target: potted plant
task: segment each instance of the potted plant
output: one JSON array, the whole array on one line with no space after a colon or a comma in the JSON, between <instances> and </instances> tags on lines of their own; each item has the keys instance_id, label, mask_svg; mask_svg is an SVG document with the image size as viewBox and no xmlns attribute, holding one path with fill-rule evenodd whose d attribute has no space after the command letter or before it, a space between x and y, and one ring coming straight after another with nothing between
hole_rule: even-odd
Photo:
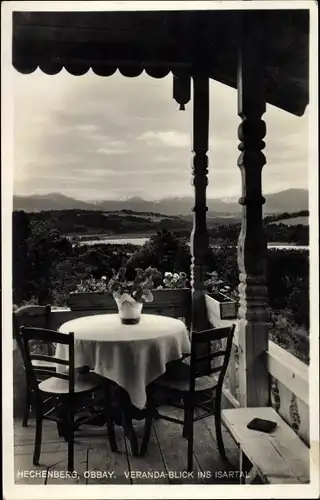
<instances>
[{"instance_id":1,"label":"potted plant","mask_svg":"<svg viewBox=\"0 0 320 500\"><path fill-rule=\"evenodd\" d=\"M134 324L139 323L144 302L153 302L153 295L151 290L154 288L154 283L152 277L152 273L148 270L143 271L142 269L131 270L127 270L124 268L120 268L119 272L112 277L108 284L108 288L112 293L118 307L120 319L123 324Z\"/></svg>"},{"instance_id":2,"label":"potted plant","mask_svg":"<svg viewBox=\"0 0 320 500\"><path fill-rule=\"evenodd\" d=\"M211 303L211 309L214 308L214 313L218 318L223 319L235 319L237 316L237 304L235 300L230 297L231 291L231 287L225 284L223 280L220 279L218 274L215 270L211 273L208 273L209 279L205 281L205 285L209 292L209 296L214 300Z\"/></svg>"}]
</instances>

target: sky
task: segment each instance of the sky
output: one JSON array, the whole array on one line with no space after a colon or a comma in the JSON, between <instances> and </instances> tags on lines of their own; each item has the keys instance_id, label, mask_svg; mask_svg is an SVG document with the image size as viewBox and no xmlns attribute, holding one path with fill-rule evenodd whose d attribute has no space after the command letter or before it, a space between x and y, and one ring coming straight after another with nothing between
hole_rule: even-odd
<instances>
[{"instance_id":1,"label":"sky","mask_svg":"<svg viewBox=\"0 0 320 500\"><path fill-rule=\"evenodd\" d=\"M44 74L39 70L29 75L23 75L13 70L14 107L14 193L22 195L59 193L82 200L122 199L137 196L150 200L168 197L192 196L191 175L192 151L192 101L187 105L185 111L179 111L179 106L172 98L172 75L158 80L143 74L136 78L126 78L117 72L112 77L104 78L89 72L82 76L73 76L62 70L58 75L50 76ZM266 150L267 164L263 169L263 190L265 194L292 188L308 188L308 109L303 117L296 117L269 105L264 118L267 124ZM216 82L210 81L210 141L207 198L238 198L241 193L241 179L237 161L239 155L237 130L240 120L237 114L237 94L235 90Z\"/></svg>"}]
</instances>

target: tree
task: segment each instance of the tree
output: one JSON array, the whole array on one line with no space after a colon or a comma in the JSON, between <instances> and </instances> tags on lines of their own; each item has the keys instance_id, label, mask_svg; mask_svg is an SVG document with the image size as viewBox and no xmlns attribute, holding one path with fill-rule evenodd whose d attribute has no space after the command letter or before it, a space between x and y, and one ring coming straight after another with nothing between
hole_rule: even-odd
<instances>
[{"instance_id":1,"label":"tree","mask_svg":"<svg viewBox=\"0 0 320 500\"><path fill-rule=\"evenodd\" d=\"M22 211L13 211L12 226L12 258L13 302L19 304L29 298L31 293L31 268L29 256L28 239L31 235L31 231L29 215Z\"/></svg>"},{"instance_id":2,"label":"tree","mask_svg":"<svg viewBox=\"0 0 320 500\"><path fill-rule=\"evenodd\" d=\"M182 271L188 273L190 272L190 251L188 245L175 236L174 234L164 229L151 237L144 245L129 258L127 265L128 267L145 269L150 266L154 268L158 268L161 272L172 271Z\"/></svg>"},{"instance_id":3,"label":"tree","mask_svg":"<svg viewBox=\"0 0 320 500\"><path fill-rule=\"evenodd\" d=\"M62 237L59 231L51 226L48 222L43 221L31 224L31 234L27 240L28 252L30 257L31 271L31 278L34 295L37 296L39 304L44 304L50 301L54 276L57 264L63 260L72 250L72 245L67 238Z\"/></svg>"},{"instance_id":4,"label":"tree","mask_svg":"<svg viewBox=\"0 0 320 500\"><path fill-rule=\"evenodd\" d=\"M309 329L309 287L308 280L301 278L295 285L292 291L288 297L288 307L292 310L295 322L299 325L302 325Z\"/></svg>"}]
</instances>

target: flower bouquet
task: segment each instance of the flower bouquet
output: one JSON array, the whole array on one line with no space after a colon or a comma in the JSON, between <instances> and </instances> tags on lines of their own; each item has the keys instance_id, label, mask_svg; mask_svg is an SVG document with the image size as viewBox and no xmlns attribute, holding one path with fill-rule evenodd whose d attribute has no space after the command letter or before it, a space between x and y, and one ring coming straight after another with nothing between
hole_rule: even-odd
<instances>
[{"instance_id":1,"label":"flower bouquet","mask_svg":"<svg viewBox=\"0 0 320 500\"><path fill-rule=\"evenodd\" d=\"M178 273L165 272L164 275L163 284L164 288L179 289L188 287L188 281L186 273L182 272Z\"/></svg>"},{"instance_id":2,"label":"flower bouquet","mask_svg":"<svg viewBox=\"0 0 320 500\"><path fill-rule=\"evenodd\" d=\"M121 268L110 280L107 286L108 290L111 291L118 307L120 319L123 324L135 324L139 323L144 302L153 302L153 297L152 290L154 285L152 269L148 269L144 271L141 269L129 269Z\"/></svg>"},{"instance_id":3,"label":"flower bouquet","mask_svg":"<svg viewBox=\"0 0 320 500\"><path fill-rule=\"evenodd\" d=\"M221 294L223 295L230 294L230 286L226 285L223 280L220 279L218 273L215 271L212 272L207 274L211 277L205 282L206 287L209 289L211 288L211 292L217 294L217 295Z\"/></svg>"}]
</instances>

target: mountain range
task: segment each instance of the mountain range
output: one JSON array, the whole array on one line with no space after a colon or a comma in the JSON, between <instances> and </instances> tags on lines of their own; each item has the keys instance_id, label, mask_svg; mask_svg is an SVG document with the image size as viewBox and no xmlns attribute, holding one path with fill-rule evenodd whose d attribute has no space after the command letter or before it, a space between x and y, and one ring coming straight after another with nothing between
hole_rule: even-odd
<instances>
[{"instance_id":1,"label":"mountain range","mask_svg":"<svg viewBox=\"0 0 320 500\"><path fill-rule=\"evenodd\" d=\"M13 209L29 212L38 212L44 210L90 210L109 211L130 210L136 212L150 212L168 215L189 215L194 204L193 197L181 197L165 198L155 201L148 201L138 197L134 197L123 200L82 201L57 193L50 193L43 195L32 195L26 196L14 195L13 200ZM287 212L295 212L303 210L308 210L308 191L304 189L299 189L293 188L279 192L265 195L266 201L264 212L269 214ZM240 214L241 208L237 202L232 200L215 198L207 200L208 211L210 216L226 214Z\"/></svg>"}]
</instances>

